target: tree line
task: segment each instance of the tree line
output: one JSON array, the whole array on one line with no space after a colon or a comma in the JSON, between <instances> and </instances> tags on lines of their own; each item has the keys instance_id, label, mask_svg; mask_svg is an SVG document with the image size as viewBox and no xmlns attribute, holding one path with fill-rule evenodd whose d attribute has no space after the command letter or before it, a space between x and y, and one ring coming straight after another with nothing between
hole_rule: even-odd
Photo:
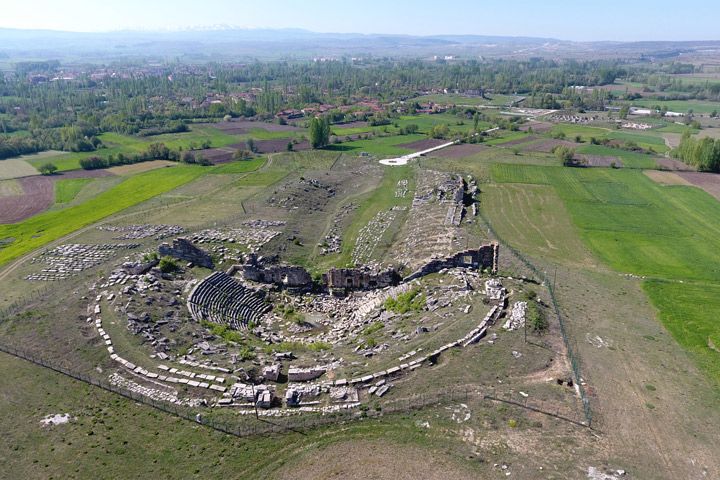
<instances>
[{"instance_id":1,"label":"tree line","mask_svg":"<svg viewBox=\"0 0 720 480\"><path fill-rule=\"evenodd\" d=\"M89 170L99 169L122 165L126 165L155 160L167 160L192 164L196 164L208 166L213 164L203 156L201 152L190 150L175 150L171 149L161 142L157 142L149 144L147 149L142 152L130 155L119 153L117 155L111 154L106 157L92 156L82 159L79 162L82 169ZM208 143L206 148L210 148Z\"/></svg>"},{"instance_id":2,"label":"tree line","mask_svg":"<svg viewBox=\"0 0 720 480\"><path fill-rule=\"evenodd\" d=\"M687 164L696 167L699 171L716 172L720 172L720 139L716 140L708 137L697 139L692 137L687 130L683 135L680 143L678 147L672 151L673 156L680 159Z\"/></svg>"}]
</instances>

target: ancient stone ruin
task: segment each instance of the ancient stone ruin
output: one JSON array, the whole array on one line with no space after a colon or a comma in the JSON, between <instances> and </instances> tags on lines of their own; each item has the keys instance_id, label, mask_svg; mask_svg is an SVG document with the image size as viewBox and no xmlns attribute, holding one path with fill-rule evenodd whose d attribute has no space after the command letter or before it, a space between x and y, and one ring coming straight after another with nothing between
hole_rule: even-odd
<instances>
[{"instance_id":1,"label":"ancient stone ruin","mask_svg":"<svg viewBox=\"0 0 720 480\"><path fill-rule=\"evenodd\" d=\"M493 274L497 272L498 250L498 244L495 242L484 245L477 249L472 249L459 252L449 257L432 260L404 279L404 281L409 281L444 269L459 268L466 268L476 270L481 270L490 269Z\"/></svg>"},{"instance_id":2,"label":"ancient stone ruin","mask_svg":"<svg viewBox=\"0 0 720 480\"><path fill-rule=\"evenodd\" d=\"M161 244L158 249L160 256L169 256L189 262L199 266L212 269L214 266L213 260L209 254L203 250L193 245L188 239L180 237L173 240L172 246L166 243Z\"/></svg>"},{"instance_id":3,"label":"ancient stone ruin","mask_svg":"<svg viewBox=\"0 0 720 480\"><path fill-rule=\"evenodd\" d=\"M188 309L195 320L199 322L204 320L229 326L234 329L245 329L250 322L257 323L262 315L271 309L270 305L265 302L262 292L247 288L223 272L214 272L209 276L198 283L189 296L187 302Z\"/></svg>"},{"instance_id":4,"label":"ancient stone ruin","mask_svg":"<svg viewBox=\"0 0 720 480\"><path fill-rule=\"evenodd\" d=\"M287 288L308 288L312 286L312 279L309 273L302 267L298 266L276 265L267 265L255 254L248 255L247 261L241 268L245 279L260 283L273 284Z\"/></svg>"},{"instance_id":5,"label":"ancient stone ruin","mask_svg":"<svg viewBox=\"0 0 720 480\"><path fill-rule=\"evenodd\" d=\"M401 278L397 271L393 268L387 268L386 270L378 271L369 267L362 267L360 268L351 268L331 269L326 273L322 275L322 281L324 285L331 292L335 294L344 293L349 290L362 290L382 288L390 286L396 285L400 282Z\"/></svg>"}]
</instances>

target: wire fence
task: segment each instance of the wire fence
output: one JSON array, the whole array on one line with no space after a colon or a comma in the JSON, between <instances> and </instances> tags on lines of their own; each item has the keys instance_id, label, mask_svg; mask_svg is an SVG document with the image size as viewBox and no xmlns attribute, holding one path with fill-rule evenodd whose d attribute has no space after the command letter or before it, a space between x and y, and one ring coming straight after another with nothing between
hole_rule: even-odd
<instances>
[{"instance_id":1,"label":"wire fence","mask_svg":"<svg viewBox=\"0 0 720 480\"><path fill-rule=\"evenodd\" d=\"M163 401L82 372L67 362L49 359L37 355L31 351L0 343L0 351L88 384L167 413L208 427L218 431L240 437L256 436L290 432L303 433L308 430L339 423L379 417L386 414L407 412L433 406L478 400L487 400L510 404L580 426L587 427L582 418L577 417L578 410L565 407L560 403L546 402L520 397L514 392L501 392L494 388L475 385L458 386L385 401L374 406L364 404L360 407L343 409L327 413L317 413L294 410L292 414L284 416L256 416L254 410L246 409L242 415L235 415L233 419L215 418L213 408L197 407Z\"/></svg>"},{"instance_id":2,"label":"wire fence","mask_svg":"<svg viewBox=\"0 0 720 480\"><path fill-rule=\"evenodd\" d=\"M549 293L553 310L558 319L560 330L570 363L573 374L573 380L578 389L581 399L583 412L586 424L591 428L593 423L593 413L588 395L583 385L584 380L582 374L580 357L578 351L577 343L571 340L568 336L566 322L560 310L556 296L554 280L550 281L545 272L539 269L526 257L506 242L494 229L488 218L478 208L478 214L485 224L495 239L501 244L503 248L508 250L530 270L540 281L546 285Z\"/></svg>"},{"instance_id":3,"label":"wire fence","mask_svg":"<svg viewBox=\"0 0 720 480\"><path fill-rule=\"evenodd\" d=\"M16 299L10 304L0 309L0 323L6 319L18 314L28 305L43 298L51 291L51 285L45 285L34 290L31 290L29 294Z\"/></svg>"},{"instance_id":4,"label":"wire fence","mask_svg":"<svg viewBox=\"0 0 720 480\"><path fill-rule=\"evenodd\" d=\"M385 400L375 409L366 405L361 408L346 409L324 414L302 412L286 416L256 417L252 411L233 421L214 418L212 410L161 401L82 372L79 368L66 362L41 357L30 351L0 343L0 351L14 356L124 397L191 421L196 422L222 432L241 437L270 434L292 431L301 433L305 430L348 421L377 416L388 413L400 413L432 406L468 400L473 398L509 404L546 415L575 424L593 428L593 413L587 393L582 383L581 363L578 353L577 344L570 340L565 322L555 295L555 286L539 268L500 237L482 212L477 212L496 240L519 260L542 282L547 285L553 309L558 319L562 337L572 369L574 382L577 386L582 404L581 414L577 408L566 408L555 402L545 402L520 396L515 393L498 391L494 388L475 386L454 387L397 399ZM0 310L0 322L7 320L20 313L28 305L41 299L51 291L51 285L34 290ZM205 227L225 225L243 217L239 214L220 222L213 222Z\"/></svg>"}]
</instances>

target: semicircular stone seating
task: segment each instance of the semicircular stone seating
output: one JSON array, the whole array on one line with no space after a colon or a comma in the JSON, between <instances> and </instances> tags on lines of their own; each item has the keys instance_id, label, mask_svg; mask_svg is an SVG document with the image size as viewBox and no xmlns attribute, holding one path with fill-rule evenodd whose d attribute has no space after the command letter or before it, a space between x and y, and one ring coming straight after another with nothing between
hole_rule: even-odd
<instances>
[{"instance_id":1,"label":"semicircular stone seating","mask_svg":"<svg viewBox=\"0 0 720 480\"><path fill-rule=\"evenodd\" d=\"M230 276L223 272L217 271L200 282L193 290L187 299L187 305L193 319L199 322L203 320L225 325L237 330L246 329L249 322L257 322L263 314L270 310L271 306L264 301L264 294L260 291L247 288Z\"/></svg>"}]
</instances>

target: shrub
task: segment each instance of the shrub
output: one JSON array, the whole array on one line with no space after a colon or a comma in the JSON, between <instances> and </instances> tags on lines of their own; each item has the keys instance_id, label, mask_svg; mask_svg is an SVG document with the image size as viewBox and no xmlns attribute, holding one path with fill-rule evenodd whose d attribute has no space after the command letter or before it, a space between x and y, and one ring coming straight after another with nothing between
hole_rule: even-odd
<instances>
[{"instance_id":1,"label":"shrub","mask_svg":"<svg viewBox=\"0 0 720 480\"><path fill-rule=\"evenodd\" d=\"M563 145L559 145L553 149L555 156L561 161L564 166L569 166L574 165L574 159L575 151L568 147Z\"/></svg>"},{"instance_id":2,"label":"shrub","mask_svg":"<svg viewBox=\"0 0 720 480\"><path fill-rule=\"evenodd\" d=\"M426 301L425 295L420 293L420 288L416 288L407 292L399 294L396 298L389 298L386 300L384 305L385 309L393 312L403 314L412 311L420 311L425 307Z\"/></svg>"},{"instance_id":3,"label":"shrub","mask_svg":"<svg viewBox=\"0 0 720 480\"><path fill-rule=\"evenodd\" d=\"M82 169L89 170L105 168L108 166L107 162L101 158L96 156L92 156L87 158L81 159L79 162Z\"/></svg>"},{"instance_id":4,"label":"shrub","mask_svg":"<svg viewBox=\"0 0 720 480\"><path fill-rule=\"evenodd\" d=\"M161 272L166 273L174 273L180 270L180 268L176 260L168 256L166 256L161 258L158 266Z\"/></svg>"},{"instance_id":5,"label":"shrub","mask_svg":"<svg viewBox=\"0 0 720 480\"><path fill-rule=\"evenodd\" d=\"M58 168L55 164L48 162L50 163L46 163L39 167L39 170L42 175L53 175L58 169Z\"/></svg>"},{"instance_id":6,"label":"shrub","mask_svg":"<svg viewBox=\"0 0 720 480\"><path fill-rule=\"evenodd\" d=\"M329 343L320 341L315 341L317 342L310 343L307 347L308 349L312 351L317 352L328 350L332 347Z\"/></svg>"},{"instance_id":7,"label":"shrub","mask_svg":"<svg viewBox=\"0 0 720 480\"><path fill-rule=\"evenodd\" d=\"M527 302L526 321L534 333L544 333L548 328L549 324L545 315L545 313L540 307L536 301L532 300Z\"/></svg>"}]
</instances>

